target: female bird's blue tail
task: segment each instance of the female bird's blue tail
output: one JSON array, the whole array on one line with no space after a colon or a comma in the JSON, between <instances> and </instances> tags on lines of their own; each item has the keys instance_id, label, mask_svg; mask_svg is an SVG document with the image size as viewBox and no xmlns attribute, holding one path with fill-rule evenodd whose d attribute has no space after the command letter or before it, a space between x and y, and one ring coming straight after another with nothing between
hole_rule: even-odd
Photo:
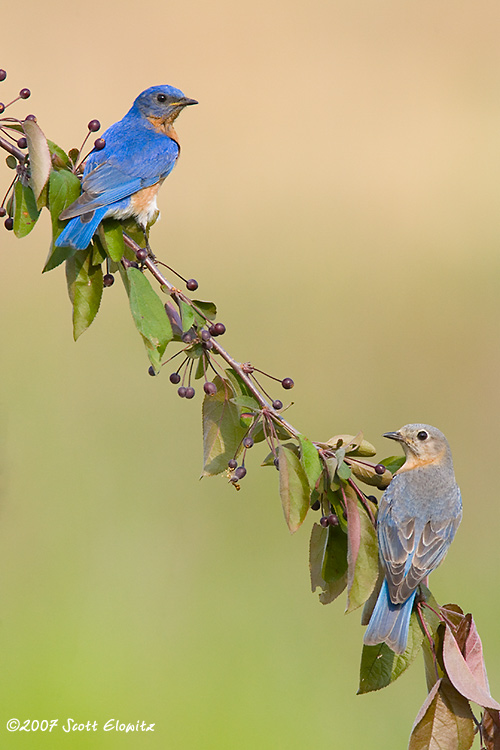
<instances>
[{"instance_id":1,"label":"female bird's blue tail","mask_svg":"<svg viewBox=\"0 0 500 750\"><path fill-rule=\"evenodd\" d=\"M364 637L364 644L369 645L374 645L384 642L397 654L401 654L406 650L410 618L416 593L416 589L403 604L393 604L390 598L387 582L385 578Z\"/></svg>"},{"instance_id":2,"label":"female bird's blue tail","mask_svg":"<svg viewBox=\"0 0 500 750\"><path fill-rule=\"evenodd\" d=\"M64 229L55 242L56 247L67 246L77 250L87 248L99 224L109 209L109 206L104 206L94 210L92 216L89 221L84 221L82 216L77 216L69 220Z\"/></svg>"}]
</instances>

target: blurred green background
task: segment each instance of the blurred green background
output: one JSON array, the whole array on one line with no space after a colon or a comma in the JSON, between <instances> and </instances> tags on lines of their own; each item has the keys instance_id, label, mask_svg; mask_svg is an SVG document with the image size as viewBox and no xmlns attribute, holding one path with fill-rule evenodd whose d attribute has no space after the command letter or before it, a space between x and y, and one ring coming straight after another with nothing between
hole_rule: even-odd
<instances>
[{"instance_id":1,"label":"blurred green background","mask_svg":"<svg viewBox=\"0 0 500 750\"><path fill-rule=\"evenodd\" d=\"M9 71L0 91L3 102L28 85L33 97L11 110L20 117L34 111L45 134L67 149L81 144L88 120L98 117L105 128L123 115L141 89L170 82L201 102L179 118L182 158L160 193L161 221L151 233L156 254L200 283L199 297L216 301L228 330L223 343L236 358L296 381L289 420L314 440L362 430L385 456L393 450L380 434L417 420L441 427L451 442L465 506L464 521L444 565L432 576L431 587L439 602L455 601L474 613L482 637L493 695L500 696L497 490L500 340L500 275L498 214L500 6L493 0L419 0L215 2L81 3L27 1L3 28L0 65ZM107 291L96 324L74 345L63 269L40 276L50 241L48 214L25 241L2 231L0 449L0 744L6 748L150 748L251 750L404 747L425 692L422 663L382 693L356 697L362 631L358 613L343 616L343 601L323 608L310 592L307 567L309 522L291 539L283 521L274 470L258 468L264 452L257 447L239 494L220 478L201 481L200 398L181 402L165 375L153 380L120 283ZM66 719L156 723L154 734L64 733L60 727ZM52 735L9 734L4 725L10 717L60 720ZM6 189L11 172L4 168L1 180Z\"/></svg>"}]
</instances>

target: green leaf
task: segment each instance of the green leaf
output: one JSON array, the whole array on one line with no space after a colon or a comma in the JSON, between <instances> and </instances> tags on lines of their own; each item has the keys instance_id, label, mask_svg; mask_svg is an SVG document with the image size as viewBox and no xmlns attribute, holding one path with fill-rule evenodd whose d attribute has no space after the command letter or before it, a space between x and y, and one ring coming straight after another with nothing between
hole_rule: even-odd
<instances>
[{"instance_id":1,"label":"green leaf","mask_svg":"<svg viewBox=\"0 0 500 750\"><path fill-rule=\"evenodd\" d=\"M389 484L392 479L392 473L386 469L384 473L380 475L376 473L374 465L369 464L366 462L361 463L353 459L348 459L351 466L352 473L357 479L370 486L374 486L380 489L385 489Z\"/></svg>"},{"instance_id":2,"label":"green leaf","mask_svg":"<svg viewBox=\"0 0 500 750\"><path fill-rule=\"evenodd\" d=\"M410 619L407 648L403 654L397 655L384 643L373 646L363 645L360 672L360 679L358 695L383 688L393 682L412 664L419 652L422 644L423 634L419 624L416 612L413 612Z\"/></svg>"},{"instance_id":3,"label":"green leaf","mask_svg":"<svg viewBox=\"0 0 500 750\"><path fill-rule=\"evenodd\" d=\"M34 227L39 216L40 212L37 208L35 197L31 188L22 184L20 180L17 180L14 187L14 233L19 238L26 236Z\"/></svg>"},{"instance_id":4,"label":"green leaf","mask_svg":"<svg viewBox=\"0 0 500 750\"><path fill-rule=\"evenodd\" d=\"M101 242L98 235L94 235L91 245L93 250L92 257L92 265L101 265L106 261L107 255Z\"/></svg>"},{"instance_id":5,"label":"green leaf","mask_svg":"<svg viewBox=\"0 0 500 750\"><path fill-rule=\"evenodd\" d=\"M195 314L193 308L187 303L182 300L179 300L179 305L181 317L182 325L182 331L187 332L193 326L195 319Z\"/></svg>"},{"instance_id":6,"label":"green leaf","mask_svg":"<svg viewBox=\"0 0 500 750\"><path fill-rule=\"evenodd\" d=\"M410 739L408 750L437 750L441 748L448 750L469 750L475 739L474 718L469 703L451 684L446 677L438 681L430 692L419 713L415 722Z\"/></svg>"},{"instance_id":7,"label":"green leaf","mask_svg":"<svg viewBox=\"0 0 500 750\"><path fill-rule=\"evenodd\" d=\"M205 355L203 351L198 357L198 362L196 366L195 376L195 380L201 379L205 374L206 370L206 366Z\"/></svg>"},{"instance_id":8,"label":"green leaf","mask_svg":"<svg viewBox=\"0 0 500 750\"><path fill-rule=\"evenodd\" d=\"M227 379L229 380L232 386L234 392L234 396L246 395L254 398L246 383L245 383L237 372L231 368L227 368L225 371Z\"/></svg>"},{"instance_id":9,"label":"green leaf","mask_svg":"<svg viewBox=\"0 0 500 750\"><path fill-rule=\"evenodd\" d=\"M217 393L204 398L202 410L203 424L204 464L202 476L212 476L220 473L226 469L228 462L241 447L241 442L246 432L246 428L242 427L240 423L240 409L230 401L234 394L232 383L227 379L216 376L213 382L217 385Z\"/></svg>"},{"instance_id":10,"label":"green leaf","mask_svg":"<svg viewBox=\"0 0 500 750\"><path fill-rule=\"evenodd\" d=\"M295 533L304 520L309 508L309 484L304 470L296 454L281 444L278 451L280 482L280 493L285 520L291 533Z\"/></svg>"},{"instance_id":11,"label":"green leaf","mask_svg":"<svg viewBox=\"0 0 500 750\"><path fill-rule=\"evenodd\" d=\"M334 512L337 516L339 520L339 523L345 534L347 534L348 528L347 520L344 507L343 500L340 490L332 490L331 487L327 487L327 498L328 502L332 505Z\"/></svg>"},{"instance_id":12,"label":"green leaf","mask_svg":"<svg viewBox=\"0 0 500 750\"><path fill-rule=\"evenodd\" d=\"M393 474L402 467L406 460L406 458L403 454L403 456L392 456L382 460L380 463L385 466L387 470Z\"/></svg>"},{"instance_id":13,"label":"green leaf","mask_svg":"<svg viewBox=\"0 0 500 750\"><path fill-rule=\"evenodd\" d=\"M336 471L337 475L341 480L346 481L350 478L351 474L351 469L345 461L341 461L338 465Z\"/></svg>"},{"instance_id":14,"label":"green leaf","mask_svg":"<svg viewBox=\"0 0 500 750\"><path fill-rule=\"evenodd\" d=\"M256 399L253 396L242 395L232 398L231 400L233 403L245 410L248 410L254 412L260 412L261 408Z\"/></svg>"},{"instance_id":15,"label":"green leaf","mask_svg":"<svg viewBox=\"0 0 500 750\"><path fill-rule=\"evenodd\" d=\"M311 491L315 488L317 482L323 471L323 466L317 449L313 443L304 435L299 434L298 437L301 452L300 459L303 468L306 474Z\"/></svg>"},{"instance_id":16,"label":"green leaf","mask_svg":"<svg viewBox=\"0 0 500 750\"><path fill-rule=\"evenodd\" d=\"M81 192L81 187L80 182L77 177L70 172L65 170L53 170L50 174L48 186L48 201L52 224L52 244L43 271L46 272L56 267L65 260L74 255L75 251L73 248L65 247L57 247L53 244L64 228L67 223L59 220L60 213L78 198Z\"/></svg>"},{"instance_id":17,"label":"green leaf","mask_svg":"<svg viewBox=\"0 0 500 750\"><path fill-rule=\"evenodd\" d=\"M360 543L353 569L349 571L348 588L347 612L351 612L359 607L368 600L377 582L379 572L378 545L375 529L366 512L358 505L360 529ZM348 523L350 523L350 517L348 512Z\"/></svg>"},{"instance_id":18,"label":"green leaf","mask_svg":"<svg viewBox=\"0 0 500 750\"><path fill-rule=\"evenodd\" d=\"M123 236L123 229L121 223L113 219L105 219L99 227L99 236L109 258L117 263L120 262L125 253L125 248Z\"/></svg>"},{"instance_id":19,"label":"green leaf","mask_svg":"<svg viewBox=\"0 0 500 750\"><path fill-rule=\"evenodd\" d=\"M70 169L70 164L68 156L65 151L52 141L47 138L47 143L51 157L52 166L57 169L63 168Z\"/></svg>"},{"instance_id":20,"label":"green leaf","mask_svg":"<svg viewBox=\"0 0 500 750\"><path fill-rule=\"evenodd\" d=\"M28 144L30 172L29 184L32 189L36 199L38 200L47 181L51 172L52 166L51 157L46 138L37 123L31 120L25 120L22 124L23 128Z\"/></svg>"},{"instance_id":21,"label":"green leaf","mask_svg":"<svg viewBox=\"0 0 500 750\"><path fill-rule=\"evenodd\" d=\"M91 266L92 248L88 248L76 252L66 263L66 275L69 295L73 305L73 333L75 341L90 325L93 321L99 308L103 290L103 279L101 266Z\"/></svg>"},{"instance_id":22,"label":"green leaf","mask_svg":"<svg viewBox=\"0 0 500 750\"><path fill-rule=\"evenodd\" d=\"M203 316L209 319L211 321L215 320L217 314L217 310L216 306L213 302L197 300L193 300L193 303L203 315L194 310L195 319L197 327L201 328L208 324Z\"/></svg>"},{"instance_id":23,"label":"green leaf","mask_svg":"<svg viewBox=\"0 0 500 750\"><path fill-rule=\"evenodd\" d=\"M357 436L355 436L344 434L337 435L331 438L323 445L327 448L337 449L339 447L345 447L345 453L351 456L368 457L376 454L376 450L372 444L363 439L363 433L360 432Z\"/></svg>"},{"instance_id":24,"label":"green leaf","mask_svg":"<svg viewBox=\"0 0 500 750\"><path fill-rule=\"evenodd\" d=\"M310 543L310 562L311 586L313 593L319 586L322 590L319 598L322 604L328 604L338 597L346 587L347 583L347 539L345 534L337 527L330 526L325 528L315 523L312 529Z\"/></svg>"},{"instance_id":25,"label":"green leaf","mask_svg":"<svg viewBox=\"0 0 500 750\"><path fill-rule=\"evenodd\" d=\"M173 335L171 326L165 311L164 306L159 297L153 289L148 279L140 270L129 266L126 271L130 307L135 324L142 337L150 360L156 371L160 368L160 361L168 343L172 340Z\"/></svg>"},{"instance_id":26,"label":"green leaf","mask_svg":"<svg viewBox=\"0 0 500 750\"><path fill-rule=\"evenodd\" d=\"M123 232L136 242L142 248L145 244L144 232L134 219L130 218L122 221L121 223ZM148 234L149 237L149 231Z\"/></svg>"}]
</instances>

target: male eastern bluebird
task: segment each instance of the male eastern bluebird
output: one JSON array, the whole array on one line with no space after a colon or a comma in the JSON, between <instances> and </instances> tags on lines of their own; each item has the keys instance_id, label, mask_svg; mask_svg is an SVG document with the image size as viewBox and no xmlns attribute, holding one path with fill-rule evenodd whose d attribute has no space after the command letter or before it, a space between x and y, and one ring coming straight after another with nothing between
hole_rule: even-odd
<instances>
[{"instance_id":1,"label":"male eastern bluebird","mask_svg":"<svg viewBox=\"0 0 500 750\"><path fill-rule=\"evenodd\" d=\"M69 246L76 249L83 249L88 246L100 222L106 217L121 219L133 217L144 230L157 213L156 196L160 186L172 170L179 155L180 147L173 123L184 107L198 103L194 100L187 98L180 90L167 85L149 87L138 96L128 113L120 120L107 129L103 136L106 145L100 150L94 149L87 159L83 175L81 196L60 214L60 220L71 219L55 242L56 246Z\"/></svg>"},{"instance_id":2,"label":"male eastern bluebird","mask_svg":"<svg viewBox=\"0 0 500 750\"><path fill-rule=\"evenodd\" d=\"M436 428L423 424L408 424L398 431L386 433L384 437L400 441L406 456L406 462L396 473L380 502L377 525L379 555L385 578L364 636L364 643L371 646L384 642L398 655L406 650L410 617L419 584L442 562L453 539L462 517L461 495L455 479L451 452L445 436Z\"/></svg>"}]
</instances>

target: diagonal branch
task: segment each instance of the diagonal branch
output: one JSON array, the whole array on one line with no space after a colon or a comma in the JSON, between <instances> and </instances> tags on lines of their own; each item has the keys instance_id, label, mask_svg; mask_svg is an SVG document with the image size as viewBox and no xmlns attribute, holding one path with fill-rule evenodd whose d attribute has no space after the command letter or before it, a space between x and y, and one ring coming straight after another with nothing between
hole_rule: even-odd
<instances>
[{"instance_id":1,"label":"diagonal branch","mask_svg":"<svg viewBox=\"0 0 500 750\"><path fill-rule=\"evenodd\" d=\"M218 341L212 338L213 348L230 366L239 376L262 408L271 413L275 419L281 423L289 432L291 436L298 437L299 431L290 424L275 410L271 406L244 369L242 364L236 360L222 347ZM160 285L164 286L169 292L173 296L179 295L179 290L170 283L161 272L152 259L148 256L144 261L142 261ZM139 245L131 238L124 233L124 242L135 253L141 249ZM193 306L192 300L182 293L180 293L184 301Z\"/></svg>"}]
</instances>

